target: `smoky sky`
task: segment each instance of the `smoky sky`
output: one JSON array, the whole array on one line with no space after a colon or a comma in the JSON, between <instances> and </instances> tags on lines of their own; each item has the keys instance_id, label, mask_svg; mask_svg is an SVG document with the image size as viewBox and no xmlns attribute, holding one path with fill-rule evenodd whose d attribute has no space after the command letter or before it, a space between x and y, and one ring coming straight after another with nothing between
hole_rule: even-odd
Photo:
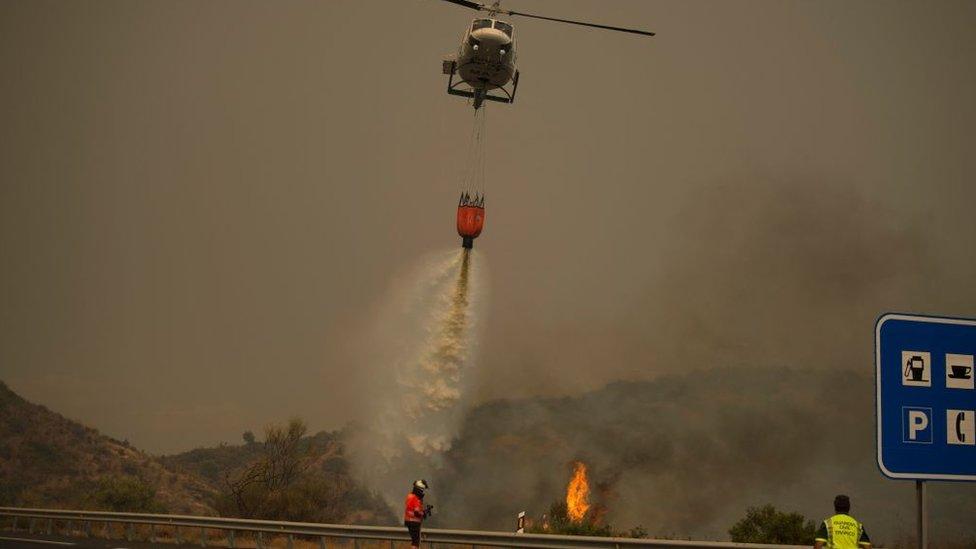
<instances>
[{"instance_id":1,"label":"smoky sky","mask_svg":"<svg viewBox=\"0 0 976 549\"><path fill-rule=\"evenodd\" d=\"M242 431L298 415L316 431L370 416L368 349L385 344L368 336L392 284L424 254L458 246L453 213L473 116L463 99L446 95L440 59L453 52L474 13L437 1L20 1L0 4L0 377L23 396L156 453L238 440ZM976 6L970 2L511 1L511 9L655 30L653 39L530 21L515 21L521 79L515 105L487 105L487 220L476 245L488 268L474 399L578 393L620 379L641 379L717 366L871 370L872 322L886 310L976 317L974 221Z\"/></svg>"},{"instance_id":2,"label":"smoky sky","mask_svg":"<svg viewBox=\"0 0 976 549\"><path fill-rule=\"evenodd\" d=\"M466 418L457 440L439 467L428 465L437 527L509 530L518 511L526 511L529 518L538 521L554 501L564 498L574 462L586 462L591 489L590 502L603 522L622 532L640 523L653 537L727 539L727 528L743 516L746 507L768 504L818 520L832 511L831 503L837 492L850 495L853 511L879 546L905 546L914 533L914 482L887 480L879 474L874 458L872 401L859 396L873 387L873 373L816 369L736 367L703 368L687 374L666 375L649 382L620 382L574 397L497 400L474 409ZM955 539L959 547L971 545L971 517L976 508L972 485L956 482L930 485L932 544L944 548ZM424 466L416 456L394 463L392 478L404 478Z\"/></svg>"}]
</instances>

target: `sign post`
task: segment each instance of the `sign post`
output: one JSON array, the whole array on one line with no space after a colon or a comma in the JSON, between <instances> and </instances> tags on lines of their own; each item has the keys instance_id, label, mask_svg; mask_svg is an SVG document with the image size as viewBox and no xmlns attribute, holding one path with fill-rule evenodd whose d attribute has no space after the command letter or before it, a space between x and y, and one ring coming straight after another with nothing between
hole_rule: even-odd
<instances>
[{"instance_id":1,"label":"sign post","mask_svg":"<svg viewBox=\"0 0 976 549\"><path fill-rule=\"evenodd\" d=\"M974 366L976 351L976 320L960 319L889 313L880 317L875 326L877 463L881 472L891 479L915 479L918 510L918 542L921 549L927 548L927 513L925 480L976 481L976 392Z\"/></svg>"},{"instance_id":2,"label":"sign post","mask_svg":"<svg viewBox=\"0 0 976 549\"><path fill-rule=\"evenodd\" d=\"M926 549L928 545L927 540L927 510L925 492L925 482L921 480L916 480L917 509L918 509L917 531L918 535L918 547L921 549Z\"/></svg>"}]
</instances>

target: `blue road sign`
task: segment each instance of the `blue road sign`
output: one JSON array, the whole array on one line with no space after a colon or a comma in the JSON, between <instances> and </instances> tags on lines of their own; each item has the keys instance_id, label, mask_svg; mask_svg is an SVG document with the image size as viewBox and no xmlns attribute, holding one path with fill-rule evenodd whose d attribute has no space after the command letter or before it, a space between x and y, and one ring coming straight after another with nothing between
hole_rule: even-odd
<instances>
[{"instance_id":1,"label":"blue road sign","mask_svg":"<svg viewBox=\"0 0 976 549\"><path fill-rule=\"evenodd\" d=\"M926 480L976 480L976 392L974 364L976 353L976 320L954 319L901 314L886 314L878 319L875 328L877 462L882 473L890 478Z\"/></svg>"}]
</instances>

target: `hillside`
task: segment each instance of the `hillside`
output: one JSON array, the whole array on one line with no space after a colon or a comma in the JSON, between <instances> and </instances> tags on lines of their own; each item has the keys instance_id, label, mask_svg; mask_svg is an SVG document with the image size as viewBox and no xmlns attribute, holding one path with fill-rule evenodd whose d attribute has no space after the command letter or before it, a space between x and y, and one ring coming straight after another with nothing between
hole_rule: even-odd
<instances>
[{"instance_id":1,"label":"hillside","mask_svg":"<svg viewBox=\"0 0 976 549\"><path fill-rule=\"evenodd\" d=\"M216 514L212 504L215 493L213 486L194 475L170 470L158 460L124 443L103 435L96 430L68 419L44 407L25 401L0 381L0 504L14 506L153 511L209 515Z\"/></svg>"},{"instance_id":2,"label":"hillside","mask_svg":"<svg viewBox=\"0 0 976 549\"><path fill-rule=\"evenodd\" d=\"M242 516L228 501L226 481L259 461L265 454L265 444L259 442L203 448L164 457L152 456L39 405L29 403L0 382L0 505L12 506L110 510L205 515ZM345 523L393 523L395 518L383 501L352 478L341 433L321 433L301 438L298 445L303 457L303 473L297 483L304 508L289 500L287 509L277 514L269 512L259 518Z\"/></svg>"},{"instance_id":3,"label":"hillside","mask_svg":"<svg viewBox=\"0 0 976 549\"><path fill-rule=\"evenodd\" d=\"M911 537L914 531L914 483L884 479L875 464L873 379L868 372L737 367L700 370L649 381L616 382L598 390L562 398L531 398L488 402L469 411L451 450L433 463L417 456L399 458L391 478L408 478L412 471L438 467L432 477L438 527L508 530L523 509L536 519L565 494L574 461L580 460L589 466L593 503L598 505L606 521L621 531L641 524L652 535L726 540L728 527L744 515L747 507L769 503L817 521L830 514L832 497L840 492L851 495L854 514L865 522L873 540L891 543ZM929 483L930 521L933 543L974 542L971 518L976 511L976 487L968 483Z\"/></svg>"},{"instance_id":4,"label":"hillside","mask_svg":"<svg viewBox=\"0 0 976 549\"><path fill-rule=\"evenodd\" d=\"M259 458L261 454L261 444L253 442L245 445L228 445L224 444L214 447L199 448L177 454L161 456L160 461L169 468L198 476L216 489L221 483L228 472L236 470Z\"/></svg>"},{"instance_id":5,"label":"hillside","mask_svg":"<svg viewBox=\"0 0 976 549\"><path fill-rule=\"evenodd\" d=\"M290 500L283 508L273 502L254 517L272 519L332 523L377 524L389 525L396 523L396 517L379 496L368 490L353 477L346 453L345 432L320 432L300 439L296 453L302 456L302 472L291 489L280 487L266 498L273 500ZM221 445L216 447L202 448L160 458L161 462L171 469L202 478L221 494L214 502L221 515L248 517L230 498L222 497L226 492L229 480L239 476L241 472L259 462L265 455L265 445L257 441L240 445Z\"/></svg>"}]
</instances>

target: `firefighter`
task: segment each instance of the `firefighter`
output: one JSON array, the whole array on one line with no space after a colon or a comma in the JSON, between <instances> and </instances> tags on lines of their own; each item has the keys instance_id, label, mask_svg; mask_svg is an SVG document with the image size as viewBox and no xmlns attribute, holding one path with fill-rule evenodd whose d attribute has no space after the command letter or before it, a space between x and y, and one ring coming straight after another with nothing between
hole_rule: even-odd
<instances>
[{"instance_id":1,"label":"firefighter","mask_svg":"<svg viewBox=\"0 0 976 549\"><path fill-rule=\"evenodd\" d=\"M814 549L871 549L871 544L869 538L862 524L848 514L850 510L850 499L845 495L837 495L834 500L835 515L822 521L816 533Z\"/></svg>"},{"instance_id":2,"label":"firefighter","mask_svg":"<svg viewBox=\"0 0 976 549\"><path fill-rule=\"evenodd\" d=\"M423 506L423 500L425 493L429 488L427 481L420 479L413 483L411 492L406 496L405 507L404 523L408 530L411 538L411 547L414 549L419 549L421 533L421 525L424 519L428 517L431 513L432 506Z\"/></svg>"}]
</instances>

